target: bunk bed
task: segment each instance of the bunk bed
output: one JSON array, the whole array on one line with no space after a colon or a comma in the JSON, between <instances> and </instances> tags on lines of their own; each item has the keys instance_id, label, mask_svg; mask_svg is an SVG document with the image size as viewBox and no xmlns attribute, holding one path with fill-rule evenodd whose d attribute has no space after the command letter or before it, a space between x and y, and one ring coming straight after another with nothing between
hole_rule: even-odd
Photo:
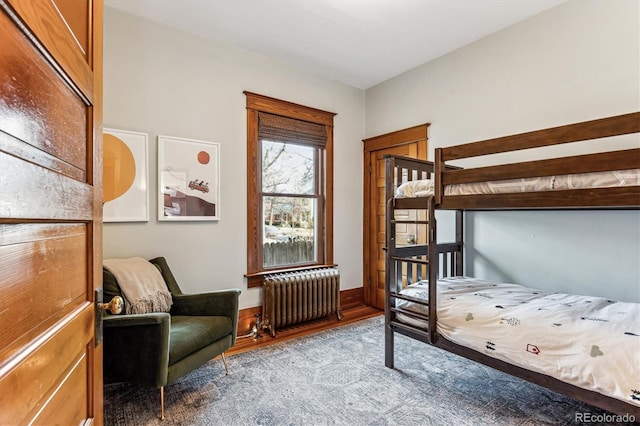
<instances>
[{"instance_id":1,"label":"bunk bed","mask_svg":"<svg viewBox=\"0 0 640 426\"><path fill-rule=\"evenodd\" d=\"M450 161L519 150L640 133L640 112L629 114L450 147L435 149L435 162L391 156L386 157L386 245L385 366L394 368L394 333L400 333L532 382L616 414L631 414L640 420L640 304L611 301L601 298L546 292L513 284L491 282L463 276L463 217L466 210L569 209L640 209L640 149L636 148L567 157L470 168L451 166ZM438 241L436 212L441 210L451 210L454 240L446 243ZM402 233L408 228L414 229L409 240ZM409 217L407 211L420 212ZM615 368L603 370L605 364Z\"/></svg>"}]
</instances>

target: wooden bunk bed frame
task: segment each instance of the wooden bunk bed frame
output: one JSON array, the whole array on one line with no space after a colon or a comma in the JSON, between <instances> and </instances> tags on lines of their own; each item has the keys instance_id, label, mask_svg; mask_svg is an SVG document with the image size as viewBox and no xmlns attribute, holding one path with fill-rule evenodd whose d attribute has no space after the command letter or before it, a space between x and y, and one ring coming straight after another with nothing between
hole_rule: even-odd
<instances>
[{"instance_id":1,"label":"wooden bunk bed frame","mask_svg":"<svg viewBox=\"0 0 640 426\"><path fill-rule=\"evenodd\" d=\"M451 147L435 149L435 162L390 156L386 160L386 281L385 314L385 366L394 368L394 333L402 334L558 392L575 399L617 414L630 414L640 420L640 408L615 398L581 388L546 375L522 368L452 342L437 333L437 278L463 275L463 210L558 209L640 209L640 186L520 193L446 196L443 187L449 184L547 176L571 173L583 173L640 168L640 149L634 149L469 169L462 169L448 165L447 161L497 153L594 139L640 132L640 112L634 113ZM402 181L433 178L435 182L434 196L414 198L395 198L395 190ZM435 213L437 209L455 210L455 241L448 243L437 243L437 229ZM402 245L396 240L396 226L409 223L425 225L427 230L426 244ZM429 278L428 301L400 294L400 290L407 284L419 281L424 278ZM426 220L401 221L396 219L394 212L399 209L425 209ZM399 298L426 306L427 316L398 308L395 303ZM428 323L426 330L403 323L396 318L397 312Z\"/></svg>"},{"instance_id":2,"label":"wooden bunk bed frame","mask_svg":"<svg viewBox=\"0 0 640 426\"><path fill-rule=\"evenodd\" d=\"M622 115L477 142L435 149L435 201L438 209L515 209L558 208L562 209L579 208L637 208L640 204L640 186L503 194L450 196L444 196L444 186L451 184L560 175L571 173L584 173L631 169L640 167L640 149L631 149L493 166L452 170L446 167L447 161L541 147L631 134L640 132L640 112Z\"/></svg>"}]
</instances>

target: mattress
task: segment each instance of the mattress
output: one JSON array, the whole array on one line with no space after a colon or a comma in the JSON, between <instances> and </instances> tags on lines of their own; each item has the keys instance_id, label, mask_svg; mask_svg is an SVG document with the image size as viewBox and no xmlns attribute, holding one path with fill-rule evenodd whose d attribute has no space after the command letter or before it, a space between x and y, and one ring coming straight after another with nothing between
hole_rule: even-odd
<instances>
[{"instance_id":1,"label":"mattress","mask_svg":"<svg viewBox=\"0 0 640 426\"><path fill-rule=\"evenodd\" d=\"M545 374L582 388L598 392L640 407L640 304L614 301L601 298L557 293L548 293L514 284L498 283L465 277L453 277L438 280L438 333L450 341L523 368ZM423 299L428 298L428 284L421 282L407 287L400 293ZM427 306L396 298L396 307L428 316ZM398 313L397 320L426 330L426 322Z\"/></svg>"},{"instance_id":2,"label":"mattress","mask_svg":"<svg viewBox=\"0 0 640 426\"><path fill-rule=\"evenodd\" d=\"M640 186L640 169L627 170L587 173L504 180L450 185L445 186L445 195L463 195L511 193L547 191L575 189L616 187L627 186ZM396 197L403 198L423 197L433 195L434 187L433 179L411 181L401 184L396 191Z\"/></svg>"}]
</instances>

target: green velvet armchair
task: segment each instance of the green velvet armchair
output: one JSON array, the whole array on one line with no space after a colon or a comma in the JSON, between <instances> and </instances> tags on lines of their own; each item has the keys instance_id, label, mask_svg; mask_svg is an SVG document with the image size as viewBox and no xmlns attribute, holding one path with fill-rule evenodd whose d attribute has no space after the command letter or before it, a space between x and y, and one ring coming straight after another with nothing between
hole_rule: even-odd
<instances>
[{"instance_id":1,"label":"green velvet armchair","mask_svg":"<svg viewBox=\"0 0 640 426\"><path fill-rule=\"evenodd\" d=\"M201 294L183 294L165 259L160 257L149 261L159 269L172 296L173 304L169 313L164 313L106 315L104 319L104 383L128 382L143 385L154 386L160 389L161 418L164 418L164 387L221 354L226 373L229 374L224 352L235 344L237 331L239 290L235 289L215 291ZM103 288L105 300L109 301L115 296L122 296L117 280L109 270L103 268Z\"/></svg>"}]
</instances>

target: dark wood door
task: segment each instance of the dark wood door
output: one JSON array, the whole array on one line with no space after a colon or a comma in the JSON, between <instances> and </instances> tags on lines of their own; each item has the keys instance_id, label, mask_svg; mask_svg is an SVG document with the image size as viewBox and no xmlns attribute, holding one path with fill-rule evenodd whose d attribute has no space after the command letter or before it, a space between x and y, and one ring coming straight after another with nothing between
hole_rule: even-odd
<instances>
[{"instance_id":1,"label":"dark wood door","mask_svg":"<svg viewBox=\"0 0 640 426\"><path fill-rule=\"evenodd\" d=\"M94 290L101 286L102 242L101 162L102 154L102 0L0 0L0 424L78 424L88 422L102 425L102 346L95 339L96 312Z\"/></svg>"},{"instance_id":2,"label":"dark wood door","mask_svg":"<svg viewBox=\"0 0 640 426\"><path fill-rule=\"evenodd\" d=\"M364 295L365 303L384 310L385 272L385 225L386 221L385 202L385 163L384 156L389 155L396 155L414 158L426 159L427 153L427 124L414 127L371 138L364 140L365 159L364 218ZM416 213L407 211L408 215Z\"/></svg>"}]
</instances>

